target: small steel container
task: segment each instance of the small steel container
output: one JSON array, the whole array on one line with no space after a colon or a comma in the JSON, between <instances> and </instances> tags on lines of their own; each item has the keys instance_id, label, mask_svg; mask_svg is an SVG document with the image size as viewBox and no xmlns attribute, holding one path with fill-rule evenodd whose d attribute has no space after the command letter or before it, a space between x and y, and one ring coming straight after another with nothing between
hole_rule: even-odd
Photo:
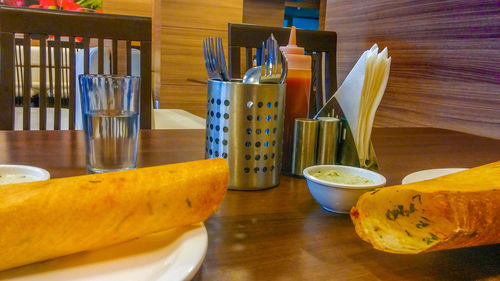
<instances>
[{"instance_id":1,"label":"small steel container","mask_svg":"<svg viewBox=\"0 0 500 281\"><path fill-rule=\"evenodd\" d=\"M308 167L316 164L317 145L319 124L318 120L303 118L298 118L294 120L294 134L293 143L292 166L291 171L292 175L299 176L303 176L303 170Z\"/></svg>"},{"instance_id":2,"label":"small steel container","mask_svg":"<svg viewBox=\"0 0 500 281\"><path fill-rule=\"evenodd\" d=\"M337 153L337 149L339 140L340 120L336 118L332 117L318 117L319 123L319 134L318 138L317 159L316 164L321 165L336 164Z\"/></svg>"},{"instance_id":3,"label":"small steel container","mask_svg":"<svg viewBox=\"0 0 500 281\"><path fill-rule=\"evenodd\" d=\"M281 168L284 105L286 88L286 84L242 84L241 80L221 81L211 79L208 83L207 116L206 121L206 141L205 158L226 158L229 165L229 189L240 190L256 190L270 188L280 184Z\"/></svg>"}]
</instances>

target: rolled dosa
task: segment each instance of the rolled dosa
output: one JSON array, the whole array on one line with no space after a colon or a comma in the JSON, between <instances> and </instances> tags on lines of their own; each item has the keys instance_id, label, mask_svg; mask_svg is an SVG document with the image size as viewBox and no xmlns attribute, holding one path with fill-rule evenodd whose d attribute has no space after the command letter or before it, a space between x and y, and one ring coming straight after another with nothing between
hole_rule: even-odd
<instances>
[{"instance_id":1,"label":"rolled dosa","mask_svg":"<svg viewBox=\"0 0 500 281\"><path fill-rule=\"evenodd\" d=\"M411 254L449 249L500 243L500 161L475 168L433 179L415 183L377 189L362 195L351 211L351 217L358 235L364 240L372 244L374 248L393 253Z\"/></svg>"},{"instance_id":2,"label":"rolled dosa","mask_svg":"<svg viewBox=\"0 0 500 281\"><path fill-rule=\"evenodd\" d=\"M171 228L204 221L216 210L222 201L228 185L228 165L224 159L206 160L107 173L57 179L45 181L0 186L0 270L6 269L91 249L96 249Z\"/></svg>"}]
</instances>

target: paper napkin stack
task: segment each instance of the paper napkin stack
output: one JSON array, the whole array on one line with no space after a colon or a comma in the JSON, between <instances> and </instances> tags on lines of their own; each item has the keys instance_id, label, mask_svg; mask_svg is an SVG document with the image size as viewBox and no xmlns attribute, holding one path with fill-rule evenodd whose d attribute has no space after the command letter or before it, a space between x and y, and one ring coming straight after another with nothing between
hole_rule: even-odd
<instances>
[{"instance_id":1,"label":"paper napkin stack","mask_svg":"<svg viewBox=\"0 0 500 281\"><path fill-rule=\"evenodd\" d=\"M337 100L345 116L353 135L361 167L370 167L370 142L373 123L376 111L382 99L387 83L389 75L391 59L388 55L388 51L386 47L379 53L377 43L371 49L364 52L333 97Z\"/></svg>"}]
</instances>

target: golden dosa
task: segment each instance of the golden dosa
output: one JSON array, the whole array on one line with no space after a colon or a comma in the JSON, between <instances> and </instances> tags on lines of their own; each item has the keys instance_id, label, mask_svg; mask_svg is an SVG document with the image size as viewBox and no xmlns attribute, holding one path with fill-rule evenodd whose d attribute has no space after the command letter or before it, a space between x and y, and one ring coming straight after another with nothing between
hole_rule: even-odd
<instances>
[{"instance_id":1,"label":"golden dosa","mask_svg":"<svg viewBox=\"0 0 500 281\"><path fill-rule=\"evenodd\" d=\"M351 211L351 217L358 235L364 240L372 244L374 248L393 253L411 254L449 249L500 243L500 161L474 168L461 172L425 181L404 185L382 188L363 194Z\"/></svg>"},{"instance_id":2,"label":"golden dosa","mask_svg":"<svg viewBox=\"0 0 500 281\"><path fill-rule=\"evenodd\" d=\"M226 161L222 159L206 160L101 174L97 174L57 179L39 182L24 183L0 186L0 270L6 269L87 250L100 248L171 228L204 221L216 210L222 201L228 185L228 166Z\"/></svg>"}]
</instances>

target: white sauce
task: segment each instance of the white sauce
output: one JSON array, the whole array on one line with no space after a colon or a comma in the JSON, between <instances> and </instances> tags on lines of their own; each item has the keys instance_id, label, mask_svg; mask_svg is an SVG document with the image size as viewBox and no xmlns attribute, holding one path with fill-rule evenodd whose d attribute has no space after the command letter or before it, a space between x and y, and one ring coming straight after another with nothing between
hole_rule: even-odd
<instances>
[{"instance_id":1,"label":"white sauce","mask_svg":"<svg viewBox=\"0 0 500 281\"><path fill-rule=\"evenodd\" d=\"M30 175L22 174L2 174L4 175L0 175L0 185L12 184L17 183L28 182L40 180L38 178Z\"/></svg>"}]
</instances>

